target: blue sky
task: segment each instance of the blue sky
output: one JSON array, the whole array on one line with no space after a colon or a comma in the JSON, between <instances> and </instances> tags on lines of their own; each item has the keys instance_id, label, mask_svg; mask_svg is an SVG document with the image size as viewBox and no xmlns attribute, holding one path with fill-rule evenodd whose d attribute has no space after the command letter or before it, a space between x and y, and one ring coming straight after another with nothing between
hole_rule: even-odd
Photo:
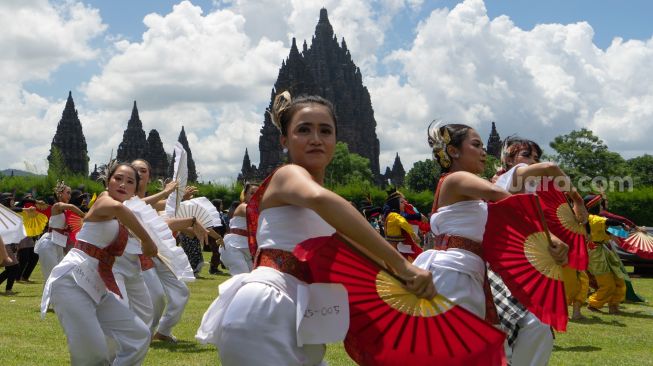
<instances>
[{"instance_id":1,"label":"blue sky","mask_svg":"<svg viewBox=\"0 0 653 366\"><path fill-rule=\"evenodd\" d=\"M0 79L4 83L0 96L0 125L7 133L0 137L0 146L18 145L13 149L0 151L0 168L23 168L25 160L41 171L68 90L72 90L88 142L91 164L103 162L120 141L133 101L137 99L145 131L156 127L169 151L184 124L203 179L229 181L238 174L244 150L248 147L253 162L258 162L258 136L263 114L281 62L288 54L291 36L310 40L321 6L326 6L336 35L345 37L353 58L361 70L372 99L381 145L380 165L383 171L398 151L407 171L415 161L428 158L428 147L413 142L423 140L423 130L431 119L469 123L485 137L493 120L502 136L515 133L531 137L545 147L555 136L583 127L590 129L626 158L652 152L645 136L653 134L653 26L647 16L653 13L653 3L646 1L516 1L478 0L454 1L400 0L264 0L126 1L37 0L17 2L0 2L0 20L7 28L0 36L0 47L8 51L0 55Z\"/></svg>"}]
</instances>

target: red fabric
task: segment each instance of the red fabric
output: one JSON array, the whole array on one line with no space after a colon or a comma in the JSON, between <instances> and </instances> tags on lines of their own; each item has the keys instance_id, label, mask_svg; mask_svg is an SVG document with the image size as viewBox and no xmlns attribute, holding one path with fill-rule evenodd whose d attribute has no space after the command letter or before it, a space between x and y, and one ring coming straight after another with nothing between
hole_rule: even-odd
<instances>
[{"instance_id":1,"label":"red fabric","mask_svg":"<svg viewBox=\"0 0 653 366\"><path fill-rule=\"evenodd\" d=\"M254 261L254 268L261 266L270 267L282 272L292 275L298 279L308 283L312 283L308 267L305 262L300 262L293 253L287 251L276 249L263 249L258 251Z\"/></svg>"},{"instance_id":2,"label":"red fabric","mask_svg":"<svg viewBox=\"0 0 653 366\"><path fill-rule=\"evenodd\" d=\"M155 264L152 258L144 255L140 254L138 255L141 267L141 271L146 271L150 269L154 268Z\"/></svg>"},{"instance_id":3,"label":"red fabric","mask_svg":"<svg viewBox=\"0 0 653 366\"><path fill-rule=\"evenodd\" d=\"M29 208L34 206L36 207L36 211L43 214L49 219L51 215L51 205L47 205L47 208L43 210L39 209L34 203L30 202L26 202L24 205L24 208Z\"/></svg>"},{"instance_id":4,"label":"red fabric","mask_svg":"<svg viewBox=\"0 0 653 366\"><path fill-rule=\"evenodd\" d=\"M337 234L330 237L313 238L299 244L294 252L297 257L308 264L314 282L342 283L346 288L349 296L350 316L350 326L344 343L347 353L360 365L504 365L505 361L503 344L505 339L505 334L461 307L453 305L449 310L428 316L415 316L400 311L386 303L380 296L376 287L377 276L382 269L373 262L345 243Z\"/></svg>"},{"instance_id":5,"label":"red fabric","mask_svg":"<svg viewBox=\"0 0 653 366\"><path fill-rule=\"evenodd\" d=\"M277 168L267 177L252 196L247 204L246 212L248 244L251 255L254 258L258 249L258 245L256 241L256 237L258 222L260 201L262 198L274 174L278 168Z\"/></svg>"},{"instance_id":6,"label":"red fabric","mask_svg":"<svg viewBox=\"0 0 653 366\"><path fill-rule=\"evenodd\" d=\"M98 272L106 287L110 291L116 294L122 298L121 293L117 285L114 275L112 271L112 267L115 261L115 257L122 255L126 246L128 238L128 230L120 223L117 236L106 248L100 248L92 244L81 241L77 241L74 247L84 252L90 256L98 260Z\"/></svg>"},{"instance_id":7,"label":"red fabric","mask_svg":"<svg viewBox=\"0 0 653 366\"><path fill-rule=\"evenodd\" d=\"M556 236L569 246L568 258L570 267L580 271L587 270L589 259L587 249L587 233L584 225L581 225L578 231L571 230L564 226L558 213L564 210L571 217L575 217L572 209L564 193L560 191L556 188L554 180L548 180L548 183L539 187L536 193L540 198L542 209L548 228L552 234Z\"/></svg>"},{"instance_id":8,"label":"red fabric","mask_svg":"<svg viewBox=\"0 0 653 366\"><path fill-rule=\"evenodd\" d=\"M539 205L538 196L530 194L517 194L504 199L498 202L488 204L488 217L483 240L484 257L494 271L499 274L513 295L529 310L533 313L543 322L550 325L558 331L565 331L568 319L564 288L562 277L550 278L539 271L528 259L525 252L525 241L531 234L542 233L548 234ZM550 258L548 251L544 250L541 258ZM553 264L552 268L561 271L558 265Z\"/></svg>"},{"instance_id":9,"label":"red fabric","mask_svg":"<svg viewBox=\"0 0 653 366\"><path fill-rule=\"evenodd\" d=\"M229 233L246 237L250 237L249 236L248 230L243 229L239 229L233 228L235 229L230 229Z\"/></svg>"}]
</instances>

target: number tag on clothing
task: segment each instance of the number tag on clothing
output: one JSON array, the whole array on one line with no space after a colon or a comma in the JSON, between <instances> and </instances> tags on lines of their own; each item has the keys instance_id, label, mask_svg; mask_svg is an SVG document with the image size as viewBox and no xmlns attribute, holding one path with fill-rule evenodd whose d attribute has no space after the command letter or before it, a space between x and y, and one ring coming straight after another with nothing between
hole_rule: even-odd
<instances>
[{"instance_id":1,"label":"number tag on clothing","mask_svg":"<svg viewBox=\"0 0 653 366\"><path fill-rule=\"evenodd\" d=\"M348 293L342 284L316 283L308 285L299 285L297 292L297 343L300 348L305 344L320 344L338 342L344 339L349 327Z\"/></svg>"},{"instance_id":2,"label":"number tag on clothing","mask_svg":"<svg viewBox=\"0 0 653 366\"><path fill-rule=\"evenodd\" d=\"M100 276L97 268L97 264L91 263L88 259L78 265L73 270L73 277L78 285L87 292L87 293L93 300L96 304L99 303L102 297L107 291L106 287Z\"/></svg>"},{"instance_id":3,"label":"number tag on clothing","mask_svg":"<svg viewBox=\"0 0 653 366\"><path fill-rule=\"evenodd\" d=\"M55 244L62 247L66 247L68 236L56 231L51 231L51 241Z\"/></svg>"}]
</instances>

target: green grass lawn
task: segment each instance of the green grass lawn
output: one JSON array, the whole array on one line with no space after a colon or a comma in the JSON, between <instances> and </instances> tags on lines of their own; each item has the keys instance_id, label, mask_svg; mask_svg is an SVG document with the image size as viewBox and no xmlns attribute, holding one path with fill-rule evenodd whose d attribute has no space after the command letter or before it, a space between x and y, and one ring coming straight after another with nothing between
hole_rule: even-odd
<instances>
[{"instance_id":1,"label":"green grass lawn","mask_svg":"<svg viewBox=\"0 0 653 366\"><path fill-rule=\"evenodd\" d=\"M616 316L584 312L589 319L581 322L570 322L567 333L557 334L550 365L653 365L653 306L646 304L626 304L622 306L623 314ZM14 290L19 294L11 296L0 295L0 353L4 365L63 365L69 362L66 340L55 314L49 312L44 321L39 318L39 307L43 283L38 266L31 279L38 282L32 284L15 283ZM157 342L153 343L145 361L145 365L212 365L219 364L215 347L201 345L195 341L194 335L205 310L216 296L218 284L227 279L227 276L213 276L203 272L204 278L190 284L191 298L181 321L174 331L180 342L175 346ZM352 365L341 344L329 345L326 358L330 365ZM649 299L653 299L653 279L633 279L636 292ZM4 283L0 288L4 292Z\"/></svg>"}]
</instances>

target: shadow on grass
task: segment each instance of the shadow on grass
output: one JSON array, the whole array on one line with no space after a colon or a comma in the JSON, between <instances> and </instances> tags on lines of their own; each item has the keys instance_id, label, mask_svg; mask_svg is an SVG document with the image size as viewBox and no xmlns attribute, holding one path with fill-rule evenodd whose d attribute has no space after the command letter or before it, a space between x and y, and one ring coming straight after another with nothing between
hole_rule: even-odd
<instances>
[{"instance_id":1,"label":"shadow on grass","mask_svg":"<svg viewBox=\"0 0 653 366\"><path fill-rule=\"evenodd\" d=\"M600 351L603 349L599 347L586 345L587 346L579 346L563 347L556 345L554 345L553 350L555 352L593 352Z\"/></svg>"},{"instance_id":2,"label":"shadow on grass","mask_svg":"<svg viewBox=\"0 0 653 366\"><path fill-rule=\"evenodd\" d=\"M627 325L623 323L616 320L608 321L605 320L597 316L588 316L584 319L578 320L570 320L570 321L575 323L589 325L594 324L598 324L619 327L627 327Z\"/></svg>"},{"instance_id":3,"label":"shadow on grass","mask_svg":"<svg viewBox=\"0 0 653 366\"><path fill-rule=\"evenodd\" d=\"M641 311L631 312L629 312L621 311L617 316L632 318L649 319L653 319L653 312L645 313Z\"/></svg>"},{"instance_id":4,"label":"shadow on grass","mask_svg":"<svg viewBox=\"0 0 653 366\"><path fill-rule=\"evenodd\" d=\"M168 343L168 342L155 341L151 343L150 348L155 349L164 349L171 352L192 353L211 352L215 352L215 348L210 347L202 345L200 343L193 341L178 340L177 344Z\"/></svg>"}]
</instances>

